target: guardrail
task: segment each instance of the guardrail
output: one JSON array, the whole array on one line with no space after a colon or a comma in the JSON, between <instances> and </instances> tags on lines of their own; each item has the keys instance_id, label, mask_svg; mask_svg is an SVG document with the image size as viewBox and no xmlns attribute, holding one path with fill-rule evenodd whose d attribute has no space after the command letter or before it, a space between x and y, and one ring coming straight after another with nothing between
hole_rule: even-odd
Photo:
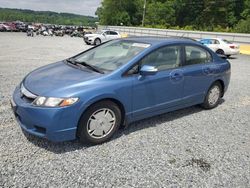
<instances>
[{"instance_id":1,"label":"guardrail","mask_svg":"<svg viewBox=\"0 0 250 188\"><path fill-rule=\"evenodd\" d=\"M122 33L127 33L128 35L137 36L149 36L170 37L187 37L195 39L208 38L223 38L230 41L237 43L241 43L250 44L250 34L229 33L219 32L210 32L194 31L178 30L160 29L148 28L136 27L116 26L98 26L98 29L107 29L114 30L118 31Z\"/></svg>"}]
</instances>

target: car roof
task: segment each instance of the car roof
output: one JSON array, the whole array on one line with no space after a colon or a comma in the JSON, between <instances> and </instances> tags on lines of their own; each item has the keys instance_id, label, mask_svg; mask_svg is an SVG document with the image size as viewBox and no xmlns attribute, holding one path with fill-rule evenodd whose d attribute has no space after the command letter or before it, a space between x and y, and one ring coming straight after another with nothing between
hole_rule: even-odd
<instances>
[{"instance_id":1,"label":"car roof","mask_svg":"<svg viewBox=\"0 0 250 188\"><path fill-rule=\"evenodd\" d=\"M152 45L163 44L181 43L193 43L197 44L198 42L195 40L190 38L180 37L156 37L148 36L144 36L142 37L131 37L123 38L123 40L129 40L134 41L140 43L147 43Z\"/></svg>"},{"instance_id":2,"label":"car roof","mask_svg":"<svg viewBox=\"0 0 250 188\"><path fill-rule=\"evenodd\" d=\"M112 31L116 32L118 31L107 29L103 29L100 31L104 32L108 31Z\"/></svg>"},{"instance_id":3,"label":"car roof","mask_svg":"<svg viewBox=\"0 0 250 188\"><path fill-rule=\"evenodd\" d=\"M203 40L224 40L221 38L202 38L204 39L200 39Z\"/></svg>"}]
</instances>

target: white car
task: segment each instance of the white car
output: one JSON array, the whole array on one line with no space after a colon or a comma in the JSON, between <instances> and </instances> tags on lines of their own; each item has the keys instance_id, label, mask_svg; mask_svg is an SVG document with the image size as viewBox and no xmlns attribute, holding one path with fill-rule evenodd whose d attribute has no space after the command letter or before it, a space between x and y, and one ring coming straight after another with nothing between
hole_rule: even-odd
<instances>
[{"instance_id":1,"label":"white car","mask_svg":"<svg viewBox=\"0 0 250 188\"><path fill-rule=\"evenodd\" d=\"M218 54L225 55L228 57L232 55L236 55L239 54L240 50L239 45L235 44L224 39L218 38L212 38L210 39L201 39L200 42L208 47Z\"/></svg>"},{"instance_id":2,"label":"white car","mask_svg":"<svg viewBox=\"0 0 250 188\"><path fill-rule=\"evenodd\" d=\"M86 44L91 45L89 44L94 45L98 45L102 43L103 42L104 42L114 39L121 38L121 37L120 33L116 31L107 30L103 30L100 32L98 32L94 34L88 34L84 35L84 40Z\"/></svg>"}]
</instances>

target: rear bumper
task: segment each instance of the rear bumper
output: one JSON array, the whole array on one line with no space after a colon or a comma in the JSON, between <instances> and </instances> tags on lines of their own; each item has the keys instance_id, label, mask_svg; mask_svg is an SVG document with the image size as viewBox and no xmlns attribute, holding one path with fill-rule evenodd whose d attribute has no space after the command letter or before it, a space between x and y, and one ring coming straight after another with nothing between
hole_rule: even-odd
<instances>
[{"instance_id":1,"label":"rear bumper","mask_svg":"<svg viewBox=\"0 0 250 188\"><path fill-rule=\"evenodd\" d=\"M225 51L225 55L238 55L240 53L240 49L227 49L229 50Z\"/></svg>"},{"instance_id":2,"label":"rear bumper","mask_svg":"<svg viewBox=\"0 0 250 188\"><path fill-rule=\"evenodd\" d=\"M16 88L13 95L12 108L17 121L22 129L30 134L40 137L45 138L51 141L58 142L63 141L74 140L76 137L77 122L78 118L77 112L78 108L76 104L69 107L59 108L50 108L38 107L34 106L26 101L22 99L19 88Z\"/></svg>"}]
</instances>

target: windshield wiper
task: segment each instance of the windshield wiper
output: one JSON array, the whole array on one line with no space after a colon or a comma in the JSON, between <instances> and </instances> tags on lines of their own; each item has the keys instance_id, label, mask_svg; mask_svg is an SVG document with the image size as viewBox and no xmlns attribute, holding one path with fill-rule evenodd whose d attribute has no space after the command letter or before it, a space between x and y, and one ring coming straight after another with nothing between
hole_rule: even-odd
<instances>
[{"instance_id":1,"label":"windshield wiper","mask_svg":"<svg viewBox=\"0 0 250 188\"><path fill-rule=\"evenodd\" d=\"M76 62L79 64L87 67L91 69L96 72L103 74L104 74L104 71L101 70L95 66L89 64L85 62Z\"/></svg>"},{"instance_id":2,"label":"windshield wiper","mask_svg":"<svg viewBox=\"0 0 250 188\"><path fill-rule=\"evenodd\" d=\"M76 63L75 64L75 59L71 58L66 59L67 62L75 65Z\"/></svg>"},{"instance_id":3,"label":"windshield wiper","mask_svg":"<svg viewBox=\"0 0 250 188\"><path fill-rule=\"evenodd\" d=\"M70 59L66 59L66 61L74 65L79 66L83 66L87 67L92 70L99 73L104 74L104 71L103 71L96 67L85 62L79 62L72 58L68 58Z\"/></svg>"}]
</instances>

